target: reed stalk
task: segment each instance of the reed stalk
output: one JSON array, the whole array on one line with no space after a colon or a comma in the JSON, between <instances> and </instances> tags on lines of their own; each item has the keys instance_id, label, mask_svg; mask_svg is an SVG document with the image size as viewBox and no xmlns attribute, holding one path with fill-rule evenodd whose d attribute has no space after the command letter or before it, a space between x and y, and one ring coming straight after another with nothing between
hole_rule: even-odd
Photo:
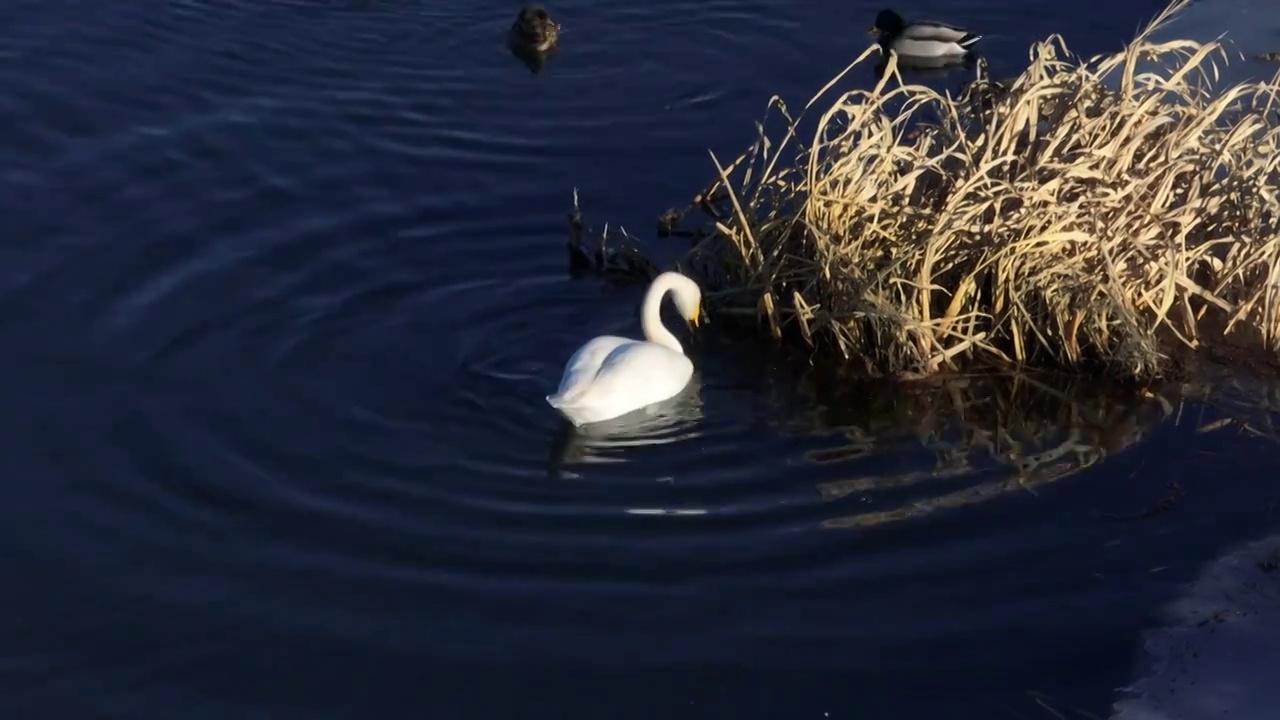
<instances>
[{"instance_id":1,"label":"reed stalk","mask_svg":"<svg viewBox=\"0 0 1280 720\"><path fill-rule=\"evenodd\" d=\"M873 375L927 376L979 363L1008 367L1101 370L1139 381L1168 375L1180 352L1227 339L1266 354L1280 353L1280 234L1276 225L1280 181L1279 72L1269 80L1216 89L1214 80L1228 53L1220 42L1152 41L1151 35L1189 2L1176 0L1119 53L1075 60L1058 34L1034 45L1022 74L998 85L981 78L956 95L905 82L892 55L875 87L827 95L854 69L885 60L873 44L793 116L779 97L772 98L757 137L734 163L722 163L713 153L716 181L694 201L711 219L688 264L699 269L715 314L757 320L774 338L794 338ZM770 127L770 112L781 118L781 128Z\"/></svg>"}]
</instances>

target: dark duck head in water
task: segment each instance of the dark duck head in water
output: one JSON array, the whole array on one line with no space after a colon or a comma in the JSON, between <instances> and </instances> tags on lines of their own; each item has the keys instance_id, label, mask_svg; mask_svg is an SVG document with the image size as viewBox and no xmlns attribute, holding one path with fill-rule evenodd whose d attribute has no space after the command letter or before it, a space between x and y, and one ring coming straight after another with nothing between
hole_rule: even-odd
<instances>
[{"instance_id":1,"label":"dark duck head in water","mask_svg":"<svg viewBox=\"0 0 1280 720\"><path fill-rule=\"evenodd\" d=\"M520 12L510 30L510 41L516 47L535 52L545 52L556 44L562 26L553 20L545 9L539 6L525 6Z\"/></svg>"}]
</instances>

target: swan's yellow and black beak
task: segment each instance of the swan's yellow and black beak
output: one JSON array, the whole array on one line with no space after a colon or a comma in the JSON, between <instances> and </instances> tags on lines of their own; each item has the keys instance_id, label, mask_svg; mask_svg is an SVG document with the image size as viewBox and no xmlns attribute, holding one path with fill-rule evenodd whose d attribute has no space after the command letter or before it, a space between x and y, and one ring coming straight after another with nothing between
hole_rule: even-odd
<instances>
[{"instance_id":1,"label":"swan's yellow and black beak","mask_svg":"<svg viewBox=\"0 0 1280 720\"><path fill-rule=\"evenodd\" d=\"M698 327L702 316L701 307L699 304L695 309L692 315L689 319L689 322L692 327Z\"/></svg>"}]
</instances>

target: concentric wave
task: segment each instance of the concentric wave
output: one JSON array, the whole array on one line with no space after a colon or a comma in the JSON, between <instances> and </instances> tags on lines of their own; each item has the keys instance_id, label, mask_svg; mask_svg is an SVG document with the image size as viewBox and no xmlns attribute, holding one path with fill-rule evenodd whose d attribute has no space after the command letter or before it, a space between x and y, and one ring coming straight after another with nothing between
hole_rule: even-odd
<instances>
[{"instance_id":1,"label":"concentric wave","mask_svg":"<svg viewBox=\"0 0 1280 720\"><path fill-rule=\"evenodd\" d=\"M1162 421L1133 399L1080 410L1061 387L1029 403L988 387L949 389L916 404L870 388L840 394L813 381L790 386L751 351L705 337L688 342L700 370L683 402L620 435L568 431L544 401L572 349L595 333L637 334L640 292L565 277L564 206L576 186L594 223L649 224L666 201L706 181L705 149L725 143L723 112L756 113L773 90L737 66L799 68L822 77L795 5L728 1L619 7L569 0L555 10L568 27L562 52L537 76L524 71L500 46L515 5L343 0L115 5L53 0L0 6L0 112L13 121L0 141L7 238L0 310L10 422L0 437L7 495L0 530L30 587L15 590L23 623L49 605L52 630L3 627L14 665L71 679L30 686L47 698L136 685L169 697L218 696L183 666L269 666L225 640L271 633L339 656L465 659L570 658L597 666L696 662L818 665L891 651L931 658L939 638L984 639L1066 602L1091 608L1132 587L1089 585L1098 565L1089 555L1115 534L1048 508L1052 483L1139 444ZM1015 467L996 452L1017 424L1023 461ZM1041 414L1012 423L1008 410L1033 406ZM79 625L84 608L108 609Z\"/></svg>"}]
</instances>

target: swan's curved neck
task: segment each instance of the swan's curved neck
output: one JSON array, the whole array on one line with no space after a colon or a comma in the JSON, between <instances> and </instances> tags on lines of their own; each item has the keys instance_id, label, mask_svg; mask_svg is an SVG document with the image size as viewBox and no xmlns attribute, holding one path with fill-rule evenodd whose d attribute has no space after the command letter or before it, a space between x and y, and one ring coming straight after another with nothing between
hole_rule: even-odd
<instances>
[{"instance_id":1,"label":"swan's curved neck","mask_svg":"<svg viewBox=\"0 0 1280 720\"><path fill-rule=\"evenodd\" d=\"M646 340L669 348L683 355L683 348L677 339L662 323L660 312L661 305L666 293L672 290L672 284L665 278L660 277L649 287L643 302L641 323Z\"/></svg>"}]
</instances>

